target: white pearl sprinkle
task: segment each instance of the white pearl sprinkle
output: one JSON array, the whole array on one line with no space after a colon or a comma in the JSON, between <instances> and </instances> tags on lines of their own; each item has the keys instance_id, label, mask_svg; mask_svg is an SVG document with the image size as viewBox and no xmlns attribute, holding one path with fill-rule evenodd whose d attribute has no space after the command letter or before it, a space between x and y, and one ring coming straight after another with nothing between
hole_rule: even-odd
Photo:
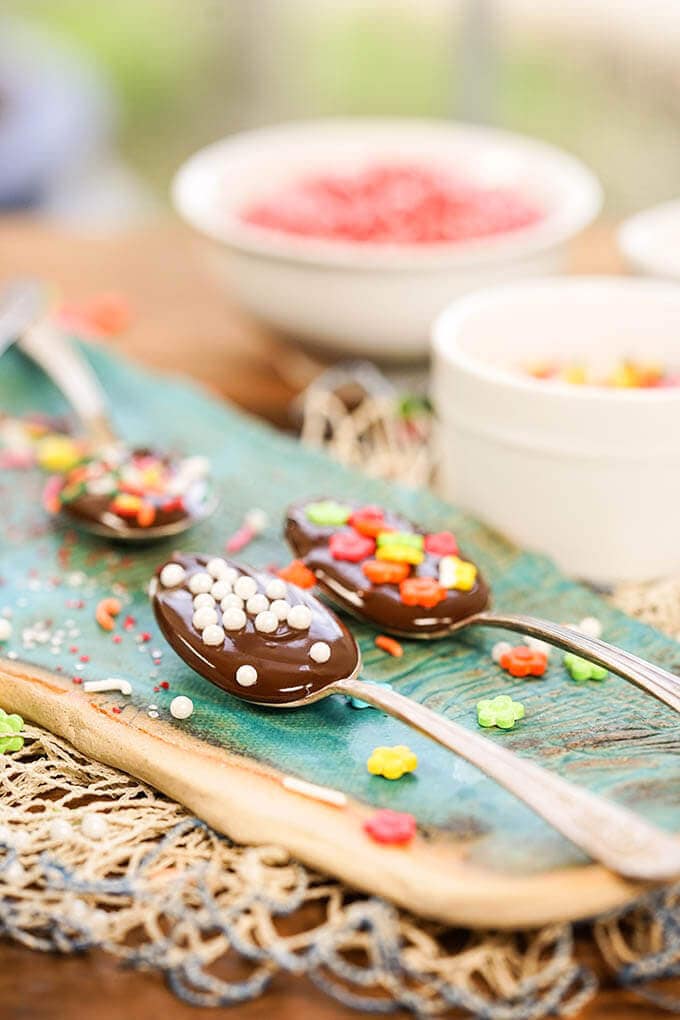
<instances>
[{"instance_id":1,"label":"white pearl sprinkle","mask_svg":"<svg viewBox=\"0 0 680 1020\"><path fill-rule=\"evenodd\" d=\"M217 612L214 608L207 606L202 606L193 615L192 622L195 629L199 630L203 630L211 625L217 624L218 618Z\"/></svg>"},{"instance_id":2,"label":"white pearl sprinkle","mask_svg":"<svg viewBox=\"0 0 680 1020\"><path fill-rule=\"evenodd\" d=\"M246 664L239 667L236 672L236 680L239 685L246 687L254 685L257 681L258 675L256 670L252 665Z\"/></svg>"},{"instance_id":3,"label":"white pearl sprinkle","mask_svg":"<svg viewBox=\"0 0 680 1020\"><path fill-rule=\"evenodd\" d=\"M206 593L210 592L210 590L214 582L212 577L207 572L197 572L190 577L188 584L189 589L193 594Z\"/></svg>"},{"instance_id":4,"label":"white pearl sprinkle","mask_svg":"<svg viewBox=\"0 0 680 1020\"><path fill-rule=\"evenodd\" d=\"M264 612L269 609L269 602L265 595L257 593L248 598L246 605L246 610L249 614L254 615Z\"/></svg>"},{"instance_id":5,"label":"white pearl sprinkle","mask_svg":"<svg viewBox=\"0 0 680 1020\"><path fill-rule=\"evenodd\" d=\"M222 645L225 635L223 628L219 625L215 624L210 624L202 631L202 639L205 644L213 646L217 646Z\"/></svg>"},{"instance_id":6,"label":"white pearl sprinkle","mask_svg":"<svg viewBox=\"0 0 680 1020\"><path fill-rule=\"evenodd\" d=\"M273 612L280 621L286 621L291 607L285 599L275 599L270 606L270 611Z\"/></svg>"},{"instance_id":7,"label":"white pearl sprinkle","mask_svg":"<svg viewBox=\"0 0 680 1020\"><path fill-rule=\"evenodd\" d=\"M602 634L603 628L600 620L591 616L580 620L578 627L581 632L590 637L596 638L600 638Z\"/></svg>"},{"instance_id":8,"label":"white pearl sprinkle","mask_svg":"<svg viewBox=\"0 0 680 1020\"><path fill-rule=\"evenodd\" d=\"M73 833L73 827L67 819L63 818L56 818L51 821L48 830L50 839L62 842L70 839Z\"/></svg>"},{"instance_id":9,"label":"white pearl sprinkle","mask_svg":"<svg viewBox=\"0 0 680 1020\"><path fill-rule=\"evenodd\" d=\"M180 695L174 698L170 704L170 712L174 719L185 719L190 717L195 709L192 701L189 697Z\"/></svg>"},{"instance_id":10,"label":"white pearl sprinkle","mask_svg":"<svg viewBox=\"0 0 680 1020\"><path fill-rule=\"evenodd\" d=\"M312 620L312 611L305 604L296 604L289 610L287 621L290 626L296 629L306 630L310 627Z\"/></svg>"},{"instance_id":11,"label":"white pearl sprinkle","mask_svg":"<svg viewBox=\"0 0 680 1020\"><path fill-rule=\"evenodd\" d=\"M209 560L206 567L209 574L216 579L220 579L224 577L229 568L229 566L223 558L220 557L216 557Z\"/></svg>"},{"instance_id":12,"label":"white pearl sprinkle","mask_svg":"<svg viewBox=\"0 0 680 1020\"><path fill-rule=\"evenodd\" d=\"M184 582L186 575L186 571L180 564L171 562L165 565L160 572L160 581L163 586L167 588L171 588L179 586Z\"/></svg>"},{"instance_id":13,"label":"white pearl sprinkle","mask_svg":"<svg viewBox=\"0 0 680 1020\"><path fill-rule=\"evenodd\" d=\"M108 828L108 824L107 820L102 814L94 813L88 813L83 816L81 823L81 831L82 835L91 840L100 840L107 834Z\"/></svg>"},{"instance_id":14,"label":"white pearl sprinkle","mask_svg":"<svg viewBox=\"0 0 680 1020\"><path fill-rule=\"evenodd\" d=\"M494 644L491 651L492 658L494 662L499 663L501 658L510 651L512 647L509 642L501 641Z\"/></svg>"},{"instance_id":15,"label":"white pearl sprinkle","mask_svg":"<svg viewBox=\"0 0 680 1020\"><path fill-rule=\"evenodd\" d=\"M257 582L249 576L240 576L233 585L233 589L236 595L246 600L248 599L257 592Z\"/></svg>"},{"instance_id":16,"label":"white pearl sprinkle","mask_svg":"<svg viewBox=\"0 0 680 1020\"><path fill-rule=\"evenodd\" d=\"M25 884L27 880L27 875L26 870L19 860L14 860L5 868L3 876L10 886L21 886Z\"/></svg>"},{"instance_id":17,"label":"white pearl sprinkle","mask_svg":"<svg viewBox=\"0 0 680 1020\"><path fill-rule=\"evenodd\" d=\"M525 644L531 649L542 653L549 657L553 647L548 643L540 639L529 636L525 640Z\"/></svg>"},{"instance_id":18,"label":"white pearl sprinkle","mask_svg":"<svg viewBox=\"0 0 680 1020\"><path fill-rule=\"evenodd\" d=\"M230 631L240 630L246 625L247 619L245 612L240 608L234 607L230 607L223 612L222 620L222 624L225 630Z\"/></svg>"},{"instance_id":19,"label":"white pearl sprinkle","mask_svg":"<svg viewBox=\"0 0 680 1020\"><path fill-rule=\"evenodd\" d=\"M266 594L269 599L274 600L280 599L281 600L285 599L287 594L287 586L283 580L279 578L274 578L266 585Z\"/></svg>"},{"instance_id":20,"label":"white pearl sprinkle","mask_svg":"<svg viewBox=\"0 0 680 1020\"><path fill-rule=\"evenodd\" d=\"M193 605L195 610L205 607L213 608L215 605L215 599L211 593L202 592L195 596L193 600Z\"/></svg>"},{"instance_id":21,"label":"white pearl sprinkle","mask_svg":"<svg viewBox=\"0 0 680 1020\"><path fill-rule=\"evenodd\" d=\"M8 619L4 618L0 618L0 642L6 641L11 637L12 631L12 625Z\"/></svg>"},{"instance_id":22,"label":"white pearl sprinkle","mask_svg":"<svg viewBox=\"0 0 680 1020\"><path fill-rule=\"evenodd\" d=\"M226 611L231 608L235 608L242 609L244 605L243 599L239 596L233 593L228 593L221 601L220 605L222 610Z\"/></svg>"},{"instance_id":23,"label":"white pearl sprinkle","mask_svg":"<svg viewBox=\"0 0 680 1020\"><path fill-rule=\"evenodd\" d=\"M215 600L219 602L227 595L231 593L231 583L222 579L216 581L211 588L211 595Z\"/></svg>"},{"instance_id":24,"label":"white pearl sprinkle","mask_svg":"<svg viewBox=\"0 0 680 1020\"><path fill-rule=\"evenodd\" d=\"M279 621L274 613L268 610L266 610L257 614L254 622L255 628L258 632L267 633L271 633L277 629Z\"/></svg>"},{"instance_id":25,"label":"white pearl sprinkle","mask_svg":"<svg viewBox=\"0 0 680 1020\"><path fill-rule=\"evenodd\" d=\"M331 650L329 645L325 642L315 642L311 647L309 653L311 659L320 664L327 662L331 655Z\"/></svg>"}]
</instances>

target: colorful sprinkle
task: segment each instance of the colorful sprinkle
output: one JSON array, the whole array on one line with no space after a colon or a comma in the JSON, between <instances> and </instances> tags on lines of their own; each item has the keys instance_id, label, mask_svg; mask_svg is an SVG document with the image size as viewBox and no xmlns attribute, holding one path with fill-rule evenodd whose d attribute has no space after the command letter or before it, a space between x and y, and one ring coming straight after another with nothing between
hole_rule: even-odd
<instances>
[{"instance_id":1,"label":"colorful sprinkle","mask_svg":"<svg viewBox=\"0 0 680 1020\"><path fill-rule=\"evenodd\" d=\"M432 555L441 556L455 555L458 551L458 544L454 535L449 531L442 531L444 532L432 533L425 536L425 550Z\"/></svg>"},{"instance_id":2,"label":"colorful sprinkle","mask_svg":"<svg viewBox=\"0 0 680 1020\"><path fill-rule=\"evenodd\" d=\"M507 695L500 695L492 699L484 699L479 701L477 705L477 719L480 726L485 727L496 727L504 729L512 729L517 721L523 718L525 714L524 706Z\"/></svg>"},{"instance_id":3,"label":"colorful sprinkle","mask_svg":"<svg viewBox=\"0 0 680 1020\"><path fill-rule=\"evenodd\" d=\"M345 504L341 504L332 500L324 500L308 504L305 510L308 519L314 524L321 527L339 527L345 525L349 519L351 514L351 508Z\"/></svg>"},{"instance_id":4,"label":"colorful sprinkle","mask_svg":"<svg viewBox=\"0 0 680 1020\"><path fill-rule=\"evenodd\" d=\"M19 715L14 713L10 715L0 708L0 754L11 752L15 752L21 749L24 744L24 738L21 734L24 727L24 719Z\"/></svg>"},{"instance_id":5,"label":"colorful sprinkle","mask_svg":"<svg viewBox=\"0 0 680 1020\"><path fill-rule=\"evenodd\" d=\"M401 644L395 639L386 635L379 635L375 638L375 642L376 647L396 658L399 658L403 656L404 650Z\"/></svg>"},{"instance_id":6,"label":"colorful sprinkle","mask_svg":"<svg viewBox=\"0 0 680 1020\"><path fill-rule=\"evenodd\" d=\"M499 660L499 665L513 676L520 678L531 676L539 677L544 675L547 668L547 657L544 653L532 649L525 645L511 647Z\"/></svg>"},{"instance_id":7,"label":"colorful sprinkle","mask_svg":"<svg viewBox=\"0 0 680 1020\"><path fill-rule=\"evenodd\" d=\"M367 769L372 775L381 776L390 780L397 780L406 774L412 772L417 768L418 762L417 756L405 745L396 745L392 747L380 746L375 748L366 763Z\"/></svg>"},{"instance_id":8,"label":"colorful sprinkle","mask_svg":"<svg viewBox=\"0 0 680 1020\"><path fill-rule=\"evenodd\" d=\"M472 589L476 583L477 569L473 563L465 561L454 555L447 555L442 558L439 565L439 582L443 588L467 591Z\"/></svg>"},{"instance_id":9,"label":"colorful sprinkle","mask_svg":"<svg viewBox=\"0 0 680 1020\"><path fill-rule=\"evenodd\" d=\"M372 555L375 550L375 541L371 538L359 534L355 532L341 532L332 534L329 541L329 550L334 559L339 561L358 562Z\"/></svg>"},{"instance_id":10,"label":"colorful sprinkle","mask_svg":"<svg viewBox=\"0 0 680 1020\"><path fill-rule=\"evenodd\" d=\"M364 830L374 841L382 844L402 846L411 842L416 835L416 820L411 814L394 811L390 809L382 809L377 811L363 823Z\"/></svg>"},{"instance_id":11,"label":"colorful sprinkle","mask_svg":"<svg viewBox=\"0 0 680 1020\"><path fill-rule=\"evenodd\" d=\"M440 586L436 579L428 577L413 577L402 581L399 586L401 600L405 605L416 606L421 606L425 608L432 608L438 604L446 598L446 590Z\"/></svg>"},{"instance_id":12,"label":"colorful sprinkle","mask_svg":"<svg viewBox=\"0 0 680 1020\"><path fill-rule=\"evenodd\" d=\"M299 559L294 559L286 567L282 568L277 571L278 576L283 580L303 589L308 589L314 587L316 583L316 579L314 573Z\"/></svg>"},{"instance_id":13,"label":"colorful sprinkle","mask_svg":"<svg viewBox=\"0 0 680 1020\"><path fill-rule=\"evenodd\" d=\"M605 679L608 675L608 671L604 668L581 657L573 653L566 653L563 660L566 667L573 679L578 682L582 682L591 680L600 681Z\"/></svg>"}]
</instances>

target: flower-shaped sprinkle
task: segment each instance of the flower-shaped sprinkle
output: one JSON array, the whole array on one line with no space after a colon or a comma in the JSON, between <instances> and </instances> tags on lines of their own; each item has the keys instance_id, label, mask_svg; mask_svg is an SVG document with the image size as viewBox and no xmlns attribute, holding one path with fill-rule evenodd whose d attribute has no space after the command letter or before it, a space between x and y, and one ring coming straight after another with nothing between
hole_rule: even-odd
<instances>
[{"instance_id":1,"label":"flower-shaped sprinkle","mask_svg":"<svg viewBox=\"0 0 680 1020\"><path fill-rule=\"evenodd\" d=\"M579 682L591 680L601 681L608 676L608 671L602 667L583 658L573 653L567 653L564 657L564 663L572 678Z\"/></svg>"},{"instance_id":2,"label":"flower-shaped sprinkle","mask_svg":"<svg viewBox=\"0 0 680 1020\"><path fill-rule=\"evenodd\" d=\"M519 702L513 701L509 695L500 695L492 699L483 699L477 703L477 717L479 725L483 727L496 727L504 729L512 729L517 721L525 716L524 706Z\"/></svg>"},{"instance_id":3,"label":"flower-shaped sprinkle","mask_svg":"<svg viewBox=\"0 0 680 1020\"><path fill-rule=\"evenodd\" d=\"M316 579L314 573L299 559L294 559L285 567L277 571L277 576L284 580L301 588L306 589L314 587L316 583Z\"/></svg>"},{"instance_id":4,"label":"flower-shaped sprinkle","mask_svg":"<svg viewBox=\"0 0 680 1020\"><path fill-rule=\"evenodd\" d=\"M432 533L425 536L425 550L432 555L441 556L455 555L458 551L458 545L455 536L450 531L444 531L437 533Z\"/></svg>"},{"instance_id":5,"label":"flower-shaped sprinkle","mask_svg":"<svg viewBox=\"0 0 680 1020\"><path fill-rule=\"evenodd\" d=\"M423 536L415 533L382 531L377 538L377 546L376 559L384 561L417 565L425 559L423 550L424 542Z\"/></svg>"},{"instance_id":6,"label":"flower-shaped sprinkle","mask_svg":"<svg viewBox=\"0 0 680 1020\"><path fill-rule=\"evenodd\" d=\"M351 507L332 500L325 500L308 504L305 509L306 516L313 524L324 527L336 527L343 526L349 519L351 512Z\"/></svg>"},{"instance_id":7,"label":"flower-shaped sprinkle","mask_svg":"<svg viewBox=\"0 0 680 1020\"><path fill-rule=\"evenodd\" d=\"M382 809L377 811L368 819L364 823L363 827L366 833L376 842L388 845L406 845L413 839L416 833L416 822L414 817L407 813L397 812L390 809Z\"/></svg>"},{"instance_id":8,"label":"flower-shaped sprinkle","mask_svg":"<svg viewBox=\"0 0 680 1020\"><path fill-rule=\"evenodd\" d=\"M341 561L358 562L372 555L375 550L375 541L371 538L356 533L348 531L335 533L329 539L329 550L334 559Z\"/></svg>"},{"instance_id":9,"label":"flower-shaped sprinkle","mask_svg":"<svg viewBox=\"0 0 680 1020\"><path fill-rule=\"evenodd\" d=\"M432 608L438 604L446 598L446 590L438 583L437 579L430 577L414 577L406 579L400 583L400 595L402 603L412 606L421 606L425 608Z\"/></svg>"},{"instance_id":10,"label":"flower-shaped sprinkle","mask_svg":"<svg viewBox=\"0 0 680 1020\"><path fill-rule=\"evenodd\" d=\"M542 676L547 668L548 657L543 652L521 645L512 648L500 657L499 665L514 677Z\"/></svg>"},{"instance_id":11,"label":"flower-shaped sprinkle","mask_svg":"<svg viewBox=\"0 0 680 1020\"><path fill-rule=\"evenodd\" d=\"M403 532L384 530L377 535L377 544L378 548L386 545L399 544L397 545L409 546L421 551L424 547L424 539L422 535L411 532Z\"/></svg>"},{"instance_id":12,"label":"flower-shaped sprinkle","mask_svg":"<svg viewBox=\"0 0 680 1020\"><path fill-rule=\"evenodd\" d=\"M404 774L414 771L418 763L417 757L406 745L396 745L392 747L381 746L375 748L367 761L367 769L373 775L378 775L390 780L400 779Z\"/></svg>"},{"instance_id":13,"label":"flower-shaped sprinkle","mask_svg":"<svg viewBox=\"0 0 680 1020\"><path fill-rule=\"evenodd\" d=\"M0 709L0 754L7 752L19 751L24 746L24 740L23 736L19 735L23 729L24 721L20 715L16 714L8 714L2 709Z\"/></svg>"},{"instance_id":14,"label":"flower-shaped sprinkle","mask_svg":"<svg viewBox=\"0 0 680 1020\"><path fill-rule=\"evenodd\" d=\"M353 512L349 519L348 523L357 531L364 536L375 538L380 533L386 530L384 519L384 512L381 507L373 506L365 506Z\"/></svg>"},{"instance_id":15,"label":"flower-shaped sprinkle","mask_svg":"<svg viewBox=\"0 0 680 1020\"><path fill-rule=\"evenodd\" d=\"M365 575L372 584L397 584L409 576L410 571L410 567L408 563L394 563L386 561L368 560L362 564L362 570Z\"/></svg>"},{"instance_id":16,"label":"flower-shaped sprinkle","mask_svg":"<svg viewBox=\"0 0 680 1020\"><path fill-rule=\"evenodd\" d=\"M470 591L474 586L477 575L477 567L472 563L453 555L442 557L439 566L439 583L443 588Z\"/></svg>"}]
</instances>

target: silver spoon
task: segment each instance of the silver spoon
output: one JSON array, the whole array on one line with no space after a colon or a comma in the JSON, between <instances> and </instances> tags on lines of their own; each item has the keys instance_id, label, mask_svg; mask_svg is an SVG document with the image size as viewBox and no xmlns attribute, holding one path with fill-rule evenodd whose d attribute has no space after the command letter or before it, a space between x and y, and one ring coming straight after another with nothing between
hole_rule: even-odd
<instances>
[{"instance_id":1,"label":"silver spoon","mask_svg":"<svg viewBox=\"0 0 680 1020\"><path fill-rule=\"evenodd\" d=\"M125 447L117 436L108 418L106 397L95 374L88 363L62 332L44 317L23 332L17 341L19 347L36 362L62 393L76 412L95 450L126 451ZM179 517L145 527L134 527L114 513L103 510L92 516L64 508L62 512L71 523L98 536L128 542L146 542L178 535L208 517L216 508L216 499L210 495L204 478L197 477L189 482L184 501L185 508ZM160 454L155 454L178 471L195 460L175 461ZM25 281L25 287L41 286L33 281Z\"/></svg>"},{"instance_id":2,"label":"silver spoon","mask_svg":"<svg viewBox=\"0 0 680 1020\"><path fill-rule=\"evenodd\" d=\"M371 613L360 590L350 581L357 564L333 563L324 549L330 530L300 527L301 513L306 504L295 504L289 508L286 526L286 537L296 556L300 557L313 572L320 591L337 607L398 637L426 640L446 638L470 626L494 627L513 631L543 640L582 657L607 669L652 695L676 711L680 713L680 678L638 656L569 627L523 614L507 614L488 610L489 593L482 581L472 613L463 609L460 618L448 617L437 626L436 609L419 611L431 617L420 630L417 626L401 627L390 622L388 613L382 613L379 620ZM399 591L395 585L385 585L385 593L399 603ZM459 593L461 606L468 596L476 593ZM403 518L398 518L402 525L411 524ZM363 586L367 584L358 568Z\"/></svg>"},{"instance_id":3,"label":"silver spoon","mask_svg":"<svg viewBox=\"0 0 680 1020\"><path fill-rule=\"evenodd\" d=\"M634 813L578 787L497 743L443 717L391 689L360 680L361 652L344 623L314 596L291 585L287 585L288 619L279 621L274 631L259 633L252 616L244 616L242 626L229 629L226 614L234 611L229 602L221 609L215 588L214 613L217 621L209 625L224 631L216 640L200 627L195 604L197 587L207 594L207 584L192 584L193 575L214 571L215 583L239 592L238 581L246 576L256 583L258 593L265 594L273 578L230 562L176 552L170 562L177 577L160 567L150 586L150 597L158 624L174 650L191 668L232 695L251 703L280 708L303 708L335 693L356 697L388 713L467 760L522 801L590 857L628 879L663 882L680 875L680 840L646 822ZM290 608L307 607L311 619L306 629L291 625ZM309 653L317 642L323 642L331 654L317 665ZM241 674L245 666L251 674Z\"/></svg>"}]
</instances>

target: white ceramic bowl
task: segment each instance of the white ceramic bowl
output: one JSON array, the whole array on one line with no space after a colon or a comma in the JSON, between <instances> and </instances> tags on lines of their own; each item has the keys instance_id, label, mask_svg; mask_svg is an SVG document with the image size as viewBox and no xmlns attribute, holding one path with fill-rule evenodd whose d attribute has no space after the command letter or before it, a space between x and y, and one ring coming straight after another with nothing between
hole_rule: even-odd
<instances>
[{"instance_id":1,"label":"white ceramic bowl","mask_svg":"<svg viewBox=\"0 0 680 1020\"><path fill-rule=\"evenodd\" d=\"M527 360L546 358L602 359L603 365L626 355L680 366L680 286L665 282L621 277L577 277L540 280L491 289L453 303L438 319L433 330L433 395L440 422L441 484L445 495L523 546L549 554L568 574L602 584L645 580L680 572L680 389L625 390L542 382L512 371Z\"/></svg>"},{"instance_id":2,"label":"white ceramic bowl","mask_svg":"<svg viewBox=\"0 0 680 1020\"><path fill-rule=\"evenodd\" d=\"M680 200L675 200L652 207L637 214L624 221L618 232L618 241L620 249L629 265L638 272L659 277L680 280Z\"/></svg>"},{"instance_id":3,"label":"white ceramic bowl","mask_svg":"<svg viewBox=\"0 0 680 1020\"><path fill-rule=\"evenodd\" d=\"M260 320L299 339L347 353L407 359L426 353L430 321L453 296L502 279L560 270L567 242L596 216L601 204L601 189L595 177L576 159L544 143L495 130L436 121L354 119L295 123L238 134L199 151L179 171L173 183L173 200L181 216L212 241L214 261L231 292ZM484 239L433 246L338 242L285 235L244 223L239 214L246 205L312 173L347 172L387 160L450 167L477 182L512 187L541 205L546 215L533 226Z\"/></svg>"}]
</instances>

